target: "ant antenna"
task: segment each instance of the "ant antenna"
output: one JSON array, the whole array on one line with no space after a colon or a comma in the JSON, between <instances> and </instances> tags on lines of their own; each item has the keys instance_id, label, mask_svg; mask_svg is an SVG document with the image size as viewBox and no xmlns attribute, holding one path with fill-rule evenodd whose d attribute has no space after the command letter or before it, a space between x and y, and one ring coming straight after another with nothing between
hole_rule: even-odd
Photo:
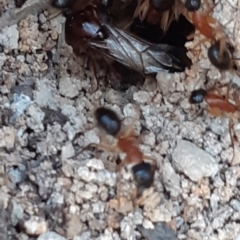
<instances>
[{"instance_id":1,"label":"ant antenna","mask_svg":"<svg viewBox=\"0 0 240 240\"><path fill-rule=\"evenodd\" d=\"M62 10L58 10L58 11L49 16L47 19L49 21L57 17L62 14Z\"/></svg>"}]
</instances>

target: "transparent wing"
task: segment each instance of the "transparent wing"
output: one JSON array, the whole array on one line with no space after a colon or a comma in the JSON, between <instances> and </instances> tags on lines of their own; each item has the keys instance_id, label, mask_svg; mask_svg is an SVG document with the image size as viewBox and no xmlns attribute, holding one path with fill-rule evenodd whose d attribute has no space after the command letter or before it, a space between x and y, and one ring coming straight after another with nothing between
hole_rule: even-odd
<instances>
[{"instance_id":1,"label":"transparent wing","mask_svg":"<svg viewBox=\"0 0 240 240\"><path fill-rule=\"evenodd\" d=\"M185 68L178 57L177 48L165 44L161 44L155 45L142 40L118 28L112 26L108 24L105 24L104 27L106 29L108 36L106 39L99 41L95 41L93 40L89 42L90 45L105 55L117 61L130 68L142 73L147 74L152 74L163 71L180 71ZM176 54L173 53L176 52Z\"/></svg>"}]
</instances>

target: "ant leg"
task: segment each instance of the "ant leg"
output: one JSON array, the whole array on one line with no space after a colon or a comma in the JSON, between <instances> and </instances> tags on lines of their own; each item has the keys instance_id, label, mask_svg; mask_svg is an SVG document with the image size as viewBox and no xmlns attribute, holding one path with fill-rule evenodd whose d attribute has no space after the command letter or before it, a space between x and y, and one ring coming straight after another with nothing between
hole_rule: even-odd
<instances>
[{"instance_id":1,"label":"ant leg","mask_svg":"<svg viewBox=\"0 0 240 240\"><path fill-rule=\"evenodd\" d=\"M128 158L128 156L124 156L126 157L121 161L122 162L118 164L116 169L118 173L120 170L121 172L122 167L126 165L130 162L131 162L131 159ZM133 162L137 164L139 162ZM139 160L142 161L142 159Z\"/></svg>"},{"instance_id":2,"label":"ant leg","mask_svg":"<svg viewBox=\"0 0 240 240\"><path fill-rule=\"evenodd\" d=\"M208 14L209 18L212 11L213 11L215 7L220 3L218 2L216 3L211 7L210 8L206 13L207 16ZM213 21L215 22L211 22L213 23L217 22L216 21L214 18L210 17L215 20ZM208 5L209 5L209 4L208 3Z\"/></svg>"},{"instance_id":3,"label":"ant leg","mask_svg":"<svg viewBox=\"0 0 240 240\"><path fill-rule=\"evenodd\" d=\"M91 90L89 90L93 93L96 92L98 88L99 82L97 78L96 62L95 62L93 58L92 60L89 64L89 69L90 67L91 72L93 72L92 77L93 78L91 82Z\"/></svg>"},{"instance_id":4,"label":"ant leg","mask_svg":"<svg viewBox=\"0 0 240 240\"><path fill-rule=\"evenodd\" d=\"M121 138L126 138L130 137L133 133L134 127L134 125L138 118L135 116L132 121L127 128L126 128L121 136Z\"/></svg>"},{"instance_id":5,"label":"ant leg","mask_svg":"<svg viewBox=\"0 0 240 240\"><path fill-rule=\"evenodd\" d=\"M191 51L196 51L196 48L207 41L209 39L205 38L201 40L195 45L195 46L191 48ZM195 34L195 36L196 36L196 35ZM198 49L198 51L199 51L199 50Z\"/></svg>"},{"instance_id":6,"label":"ant leg","mask_svg":"<svg viewBox=\"0 0 240 240\"><path fill-rule=\"evenodd\" d=\"M217 86L217 87L215 86L209 89L208 88L208 92L213 92L211 93L218 92L216 93L220 96L222 96L222 94L220 90L220 89L224 88L228 89L226 90L225 99L229 99L229 93L230 89L228 84L223 84L225 85Z\"/></svg>"},{"instance_id":7,"label":"ant leg","mask_svg":"<svg viewBox=\"0 0 240 240\"><path fill-rule=\"evenodd\" d=\"M137 187L135 187L132 192L131 195L131 201L132 199L134 209L138 207L137 198L138 192Z\"/></svg>"},{"instance_id":8,"label":"ant leg","mask_svg":"<svg viewBox=\"0 0 240 240\"><path fill-rule=\"evenodd\" d=\"M94 147L104 151L114 152L116 153L120 153L120 149L119 151L117 144L115 144L115 143L111 145L102 143L95 144L97 143L92 143L88 145L84 148Z\"/></svg>"},{"instance_id":9,"label":"ant leg","mask_svg":"<svg viewBox=\"0 0 240 240\"><path fill-rule=\"evenodd\" d=\"M167 12L164 12L162 16L160 25L163 30L163 32L166 32L169 27L170 24L172 20L171 21L172 16L170 16L170 11L165 11Z\"/></svg>"},{"instance_id":10,"label":"ant leg","mask_svg":"<svg viewBox=\"0 0 240 240\"><path fill-rule=\"evenodd\" d=\"M233 123L231 119L229 119L228 125L230 137L231 143L233 150L233 155L231 161L232 164L235 157L235 146L233 137L232 133Z\"/></svg>"},{"instance_id":11,"label":"ant leg","mask_svg":"<svg viewBox=\"0 0 240 240\"><path fill-rule=\"evenodd\" d=\"M117 145L116 144L108 145L110 144L98 143L99 144L95 143L91 143L89 144L85 147L76 153L73 157L75 157L82 153L83 152L87 150L88 150L93 147L97 148L101 150L117 153L120 153L120 150L119 150Z\"/></svg>"},{"instance_id":12,"label":"ant leg","mask_svg":"<svg viewBox=\"0 0 240 240\"><path fill-rule=\"evenodd\" d=\"M47 19L49 21L57 17L61 14L62 14L62 10L57 10L57 11L51 14Z\"/></svg>"},{"instance_id":13,"label":"ant leg","mask_svg":"<svg viewBox=\"0 0 240 240\"><path fill-rule=\"evenodd\" d=\"M221 38L222 39L218 40L219 44L219 54L222 58L222 55L227 46L226 47L226 43L225 39Z\"/></svg>"},{"instance_id":14,"label":"ant leg","mask_svg":"<svg viewBox=\"0 0 240 240\"><path fill-rule=\"evenodd\" d=\"M236 106L239 107L240 107L240 101L239 96L235 91L233 94L233 99L235 103Z\"/></svg>"},{"instance_id":15,"label":"ant leg","mask_svg":"<svg viewBox=\"0 0 240 240\"><path fill-rule=\"evenodd\" d=\"M196 112L195 116L194 114L191 120L191 121L195 120L198 116L203 115L203 109L201 108Z\"/></svg>"},{"instance_id":16,"label":"ant leg","mask_svg":"<svg viewBox=\"0 0 240 240\"><path fill-rule=\"evenodd\" d=\"M225 99L228 100L229 100L230 90L229 86L226 86L226 90Z\"/></svg>"},{"instance_id":17,"label":"ant leg","mask_svg":"<svg viewBox=\"0 0 240 240\"><path fill-rule=\"evenodd\" d=\"M143 155L143 159L145 160L149 160L150 161L156 166L156 159L149 156Z\"/></svg>"},{"instance_id":18,"label":"ant leg","mask_svg":"<svg viewBox=\"0 0 240 240\"><path fill-rule=\"evenodd\" d=\"M134 13L133 17L136 18L138 16L141 21L143 21L145 19L148 12L149 8L150 5L149 0L142 0L144 1L138 0L138 4Z\"/></svg>"}]
</instances>

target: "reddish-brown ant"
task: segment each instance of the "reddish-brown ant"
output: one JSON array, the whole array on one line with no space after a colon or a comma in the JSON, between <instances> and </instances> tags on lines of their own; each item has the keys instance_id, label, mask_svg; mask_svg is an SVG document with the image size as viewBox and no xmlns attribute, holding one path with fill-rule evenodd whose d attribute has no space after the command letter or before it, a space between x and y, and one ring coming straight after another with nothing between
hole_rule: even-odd
<instances>
[{"instance_id":1,"label":"reddish-brown ant","mask_svg":"<svg viewBox=\"0 0 240 240\"><path fill-rule=\"evenodd\" d=\"M197 46L201 43L210 39L211 45L208 50L208 57L213 66L214 66L220 70L228 70L234 66L232 54L232 50L226 41L227 37L223 30L223 26L215 19L211 16L209 14L217 4L216 4L206 13L202 13L199 11L194 10L194 4L197 10L201 4L200 0L196 0L196 5L193 0L192 6L187 4L188 1L186 1L186 7L189 11L185 15L188 19L195 27L199 32L201 34L206 38L199 42Z\"/></svg>"},{"instance_id":2,"label":"reddish-brown ant","mask_svg":"<svg viewBox=\"0 0 240 240\"><path fill-rule=\"evenodd\" d=\"M91 144L87 146L84 150L92 146L102 150L106 150L111 152L118 153L124 152L126 155L123 161L118 165L117 170L119 171L124 165L129 164L133 165L132 170L137 186L138 191L138 195L141 194L142 190L151 186L153 182L156 165L155 161L151 157L145 156L139 148L136 137L133 131L133 128L135 120L129 126L125 131L121 131L121 121L115 112L108 108L102 107L95 110L95 118L97 123L107 134L111 135L116 138L117 142L111 145L102 143L96 144ZM147 162L144 162L144 158L146 160L154 161L153 165Z\"/></svg>"},{"instance_id":3,"label":"reddish-brown ant","mask_svg":"<svg viewBox=\"0 0 240 240\"><path fill-rule=\"evenodd\" d=\"M206 102L208 106L208 113L216 117L224 115L239 113L238 112L240 108L240 104L239 100L237 96L234 96L234 100L235 104L231 103L229 100L229 89L228 87L226 97L221 96L218 89L217 89L213 91L207 91L203 89L194 90L191 94L189 101L192 104L198 104L203 102L204 101ZM214 92L217 91L217 93Z\"/></svg>"},{"instance_id":4,"label":"reddish-brown ant","mask_svg":"<svg viewBox=\"0 0 240 240\"><path fill-rule=\"evenodd\" d=\"M190 104L199 104L203 102L204 101L207 103L208 107L207 112L211 115L215 117L224 116L229 117L229 131L233 148L233 152L234 150L234 145L233 138L231 132L231 126L230 119L235 118L240 119L240 113L239 115L240 106L240 102L239 98L236 94L232 95L234 96L234 103L229 102L229 88L227 85L227 92L225 97L221 96L220 89L216 89L207 91L203 89L194 90L191 94L189 100ZM234 159L234 155L233 153L233 157Z\"/></svg>"}]
</instances>

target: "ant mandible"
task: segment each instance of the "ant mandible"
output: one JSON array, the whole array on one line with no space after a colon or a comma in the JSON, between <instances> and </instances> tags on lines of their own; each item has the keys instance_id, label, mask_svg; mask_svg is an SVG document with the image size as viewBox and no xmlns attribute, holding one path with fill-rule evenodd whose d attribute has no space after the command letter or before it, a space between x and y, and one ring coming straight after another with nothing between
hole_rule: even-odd
<instances>
[{"instance_id":1,"label":"ant mandible","mask_svg":"<svg viewBox=\"0 0 240 240\"><path fill-rule=\"evenodd\" d=\"M108 108L100 107L95 110L94 116L96 120L98 126L102 129L108 134L116 138L117 142L111 145L102 143L96 144L90 144L86 147L84 149L91 147L95 147L102 150L106 150L111 152L118 153L124 152L126 155L124 159L117 167L117 171L121 170L122 167L127 164L133 164L132 169L133 174L137 187L137 195L139 196L144 188L148 188L152 185L154 177L156 166L156 162L150 157L144 155L141 151L138 146L136 137L133 131L134 123L136 119L123 131L121 131L121 121L117 115L114 111ZM153 164L148 163L143 161L145 160L143 159L153 161Z\"/></svg>"}]
</instances>

